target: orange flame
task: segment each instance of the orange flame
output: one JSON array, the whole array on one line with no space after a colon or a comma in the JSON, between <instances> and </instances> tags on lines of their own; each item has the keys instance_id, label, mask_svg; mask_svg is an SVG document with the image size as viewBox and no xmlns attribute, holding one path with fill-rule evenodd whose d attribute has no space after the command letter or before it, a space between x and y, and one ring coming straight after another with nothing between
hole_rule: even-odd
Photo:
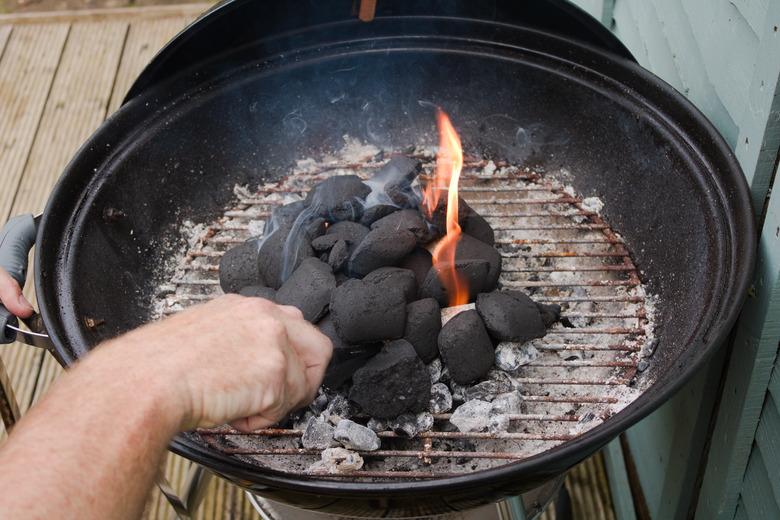
<instances>
[{"instance_id":1,"label":"orange flame","mask_svg":"<svg viewBox=\"0 0 780 520\"><path fill-rule=\"evenodd\" d=\"M430 219L439 205L442 191L447 193L446 210L446 235L436 246L432 252L433 266L437 271L439 278L449 297L449 306L468 304L468 288L466 280L455 268L455 256L457 244L460 238L461 230L458 220L458 185L463 162L461 141L446 113L438 108L437 115L437 124L439 131L439 145L433 179L423 189L423 206Z\"/></svg>"}]
</instances>

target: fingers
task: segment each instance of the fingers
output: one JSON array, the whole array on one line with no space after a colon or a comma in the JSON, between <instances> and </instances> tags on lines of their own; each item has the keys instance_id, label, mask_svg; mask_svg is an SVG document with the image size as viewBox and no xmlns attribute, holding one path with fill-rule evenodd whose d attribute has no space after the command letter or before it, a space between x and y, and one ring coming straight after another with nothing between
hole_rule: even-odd
<instances>
[{"instance_id":1,"label":"fingers","mask_svg":"<svg viewBox=\"0 0 780 520\"><path fill-rule=\"evenodd\" d=\"M286 305L277 305L277 307L282 313L291 318L299 320L304 320L303 313L297 307Z\"/></svg>"},{"instance_id":2,"label":"fingers","mask_svg":"<svg viewBox=\"0 0 780 520\"><path fill-rule=\"evenodd\" d=\"M262 415L256 415L244 418L233 421L230 424L233 428L246 433L265 428L267 428L275 424L278 421L267 418Z\"/></svg>"},{"instance_id":3,"label":"fingers","mask_svg":"<svg viewBox=\"0 0 780 520\"><path fill-rule=\"evenodd\" d=\"M34 311L32 306L23 295L21 288L15 279L8 274L5 270L0 269L0 302L13 314L19 317L26 318L33 314Z\"/></svg>"},{"instance_id":4,"label":"fingers","mask_svg":"<svg viewBox=\"0 0 780 520\"><path fill-rule=\"evenodd\" d=\"M307 383L307 405L316 395L317 389L321 383L332 354L332 344L329 338L308 322L295 320L286 323L288 339L292 348L296 351L304 367Z\"/></svg>"}]
</instances>

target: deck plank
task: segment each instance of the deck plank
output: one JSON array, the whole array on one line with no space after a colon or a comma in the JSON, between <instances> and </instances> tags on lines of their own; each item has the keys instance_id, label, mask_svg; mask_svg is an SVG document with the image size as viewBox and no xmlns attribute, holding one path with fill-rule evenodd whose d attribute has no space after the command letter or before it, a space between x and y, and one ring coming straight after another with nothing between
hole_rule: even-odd
<instances>
[{"instance_id":1,"label":"deck plank","mask_svg":"<svg viewBox=\"0 0 780 520\"><path fill-rule=\"evenodd\" d=\"M10 36L12 29L11 25L0 25L0 58L2 57L6 44Z\"/></svg>"},{"instance_id":2,"label":"deck plank","mask_svg":"<svg viewBox=\"0 0 780 520\"><path fill-rule=\"evenodd\" d=\"M3 27L0 36L0 43L5 43L0 62L0 173L0 220L7 220L31 147L61 55L68 32L68 24L47 26Z\"/></svg>"},{"instance_id":3,"label":"deck plank","mask_svg":"<svg viewBox=\"0 0 780 520\"><path fill-rule=\"evenodd\" d=\"M12 214L36 209L14 206L14 199L19 189L37 132L50 88L58 68L69 29L67 24L17 27L3 30L5 43L0 62L0 173L0 221L4 221ZM16 344L0 347L0 353L6 366L23 414L29 404L30 390L36 380L43 353L20 344ZM30 294L32 290L29 283L25 293ZM6 434L1 430L0 439Z\"/></svg>"},{"instance_id":4,"label":"deck plank","mask_svg":"<svg viewBox=\"0 0 780 520\"><path fill-rule=\"evenodd\" d=\"M144 20L132 23L129 29L114 89L109 106L109 113L112 113L118 109L124 97L134 81L154 55L172 38L189 23L193 20L194 16L167 18L159 20Z\"/></svg>"},{"instance_id":5,"label":"deck plank","mask_svg":"<svg viewBox=\"0 0 780 520\"><path fill-rule=\"evenodd\" d=\"M78 148L83 143L105 118L128 26L125 22L96 23L85 22L72 25L60 67L62 74L57 74L43 116L40 133L34 145L27 168L14 205L17 211L40 211L44 205L53 185ZM39 398L62 370L52 358L47 356L31 395L23 394L19 398L30 405L30 397Z\"/></svg>"},{"instance_id":6,"label":"deck plank","mask_svg":"<svg viewBox=\"0 0 780 520\"><path fill-rule=\"evenodd\" d=\"M0 24L12 24L17 25L83 22L87 21L98 22L135 21L145 19L157 19L187 16L198 16L212 7L213 3L192 3L190 4L178 4L168 5L123 7L87 9L60 11L44 11L0 14Z\"/></svg>"}]
</instances>

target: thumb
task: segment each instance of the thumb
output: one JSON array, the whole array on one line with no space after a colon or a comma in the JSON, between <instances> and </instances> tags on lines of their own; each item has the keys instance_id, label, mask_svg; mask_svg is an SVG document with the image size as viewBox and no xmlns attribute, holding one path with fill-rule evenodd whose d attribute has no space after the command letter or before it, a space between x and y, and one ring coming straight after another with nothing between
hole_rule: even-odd
<instances>
[{"instance_id":1,"label":"thumb","mask_svg":"<svg viewBox=\"0 0 780 520\"><path fill-rule=\"evenodd\" d=\"M19 317L26 318L33 314L34 310L32 306L23 295L21 288L15 279L8 274L5 270L0 269L0 302L13 314Z\"/></svg>"}]
</instances>

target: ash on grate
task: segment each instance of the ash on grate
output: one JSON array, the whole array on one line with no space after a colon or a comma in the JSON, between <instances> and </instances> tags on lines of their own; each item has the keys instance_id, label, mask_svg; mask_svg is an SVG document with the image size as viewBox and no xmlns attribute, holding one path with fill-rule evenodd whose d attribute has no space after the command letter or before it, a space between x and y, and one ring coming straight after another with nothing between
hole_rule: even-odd
<instances>
[{"instance_id":1,"label":"ash on grate","mask_svg":"<svg viewBox=\"0 0 780 520\"><path fill-rule=\"evenodd\" d=\"M653 302L638 279L624 285L583 285L584 281L623 281L626 275L614 270L593 273L598 266L632 265L619 236L612 234L599 218L600 200L581 201L573 189L545 175L503 164L468 160L461 183L463 199L491 226L502 266L497 287L503 292L522 290L537 304L548 335L525 342L492 340L496 356L488 373L463 385L453 381L450 370L437 356L425 368L430 394L425 410L386 419L371 418L356 406L333 415L379 432L381 449L451 451L508 452L519 458L536 454L596 426L631 402L649 382L647 372L634 373L638 363L651 364L656 343L653 337ZM167 256L155 307L161 316L220 294L217 265L225 251L274 227L266 222L275 208L301 200L324 178L355 174L370 186L372 175L388 162L374 150L351 143L348 152L318 161L301 161L291 176L255 189L236 188L237 204L215 223L182 226L182 235L189 239L186 250L178 252L175 266ZM260 433L256 435L222 435L220 445L249 452L234 455L269 468L306 473L320 455L263 455L263 450L301 448L301 436L278 437ZM350 254L369 232L372 224L402 211L382 197L383 207L367 220L365 208L359 222L348 221L332 224L311 240L313 255L334 270L328 257L340 239L340 255ZM460 457L378 457L359 452L364 462L361 471L472 471L506 463L512 460ZM427 416L435 419L430 432L459 431L448 416L475 399L492 404L483 421L489 433L496 432L511 436L492 439L425 437L424 430L408 439L413 417L422 416L421 427L427 427ZM431 268L430 253L419 244L419 227L398 216L396 223L415 237L415 247L397 266L413 271L418 290ZM351 383L321 393L305 420L321 417L331 402L344 403ZM347 223L366 230L361 239L342 235L336 240L327 238L330 230ZM423 163L417 181L431 174L431 153L418 150L412 155ZM348 261L335 268L337 285L344 284ZM512 216L524 213L524 207L551 217ZM272 291L259 291L257 285L245 292L274 297ZM600 333L610 328L623 328L628 332L617 334ZM539 200L559 200L563 197L571 202L536 204ZM409 304L408 289L402 289L404 308ZM444 307L442 323L455 312ZM540 221L551 225L539 230ZM557 244L578 239L569 246Z\"/></svg>"}]
</instances>

